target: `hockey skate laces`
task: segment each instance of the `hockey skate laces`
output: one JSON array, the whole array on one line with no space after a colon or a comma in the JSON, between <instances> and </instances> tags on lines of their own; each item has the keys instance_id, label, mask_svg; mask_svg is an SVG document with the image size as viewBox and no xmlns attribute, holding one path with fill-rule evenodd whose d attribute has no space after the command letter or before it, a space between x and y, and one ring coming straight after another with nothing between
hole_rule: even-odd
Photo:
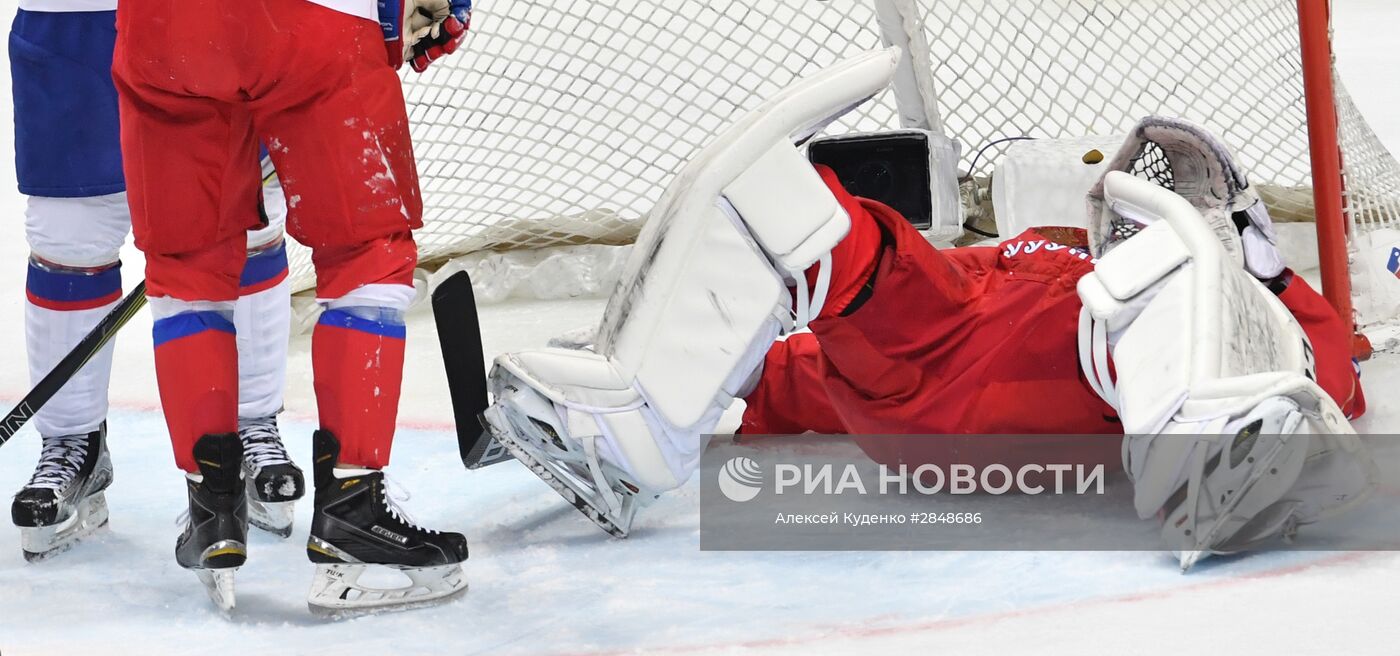
<instances>
[{"instance_id":1,"label":"hockey skate laces","mask_svg":"<svg viewBox=\"0 0 1400 656\"><path fill-rule=\"evenodd\" d=\"M438 530L424 528L399 504L406 502L411 499L411 493L401 484L384 473L382 479L385 484L385 493L383 497L383 502L387 510L394 519L413 526L426 533L433 534L439 534Z\"/></svg>"},{"instance_id":2,"label":"hockey skate laces","mask_svg":"<svg viewBox=\"0 0 1400 656\"><path fill-rule=\"evenodd\" d=\"M273 465L291 463L290 457L284 448L273 416L254 419L241 419L239 432L243 443L245 459L257 468Z\"/></svg>"},{"instance_id":3,"label":"hockey skate laces","mask_svg":"<svg viewBox=\"0 0 1400 656\"><path fill-rule=\"evenodd\" d=\"M87 435L71 435L44 439L40 459L35 471L26 487L58 490L73 480L81 468L87 456Z\"/></svg>"}]
</instances>

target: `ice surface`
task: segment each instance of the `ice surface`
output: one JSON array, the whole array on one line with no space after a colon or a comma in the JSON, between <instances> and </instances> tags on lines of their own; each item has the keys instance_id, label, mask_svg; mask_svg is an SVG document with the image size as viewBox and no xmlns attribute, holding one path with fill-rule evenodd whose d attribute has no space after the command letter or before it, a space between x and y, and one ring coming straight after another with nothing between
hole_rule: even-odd
<instances>
[{"instance_id":1,"label":"ice surface","mask_svg":"<svg viewBox=\"0 0 1400 656\"><path fill-rule=\"evenodd\" d=\"M123 333L116 356L110 436L117 480L109 493L111 530L48 562L27 565L19 554L17 529L0 519L0 654L297 653L534 653L635 651L845 653L917 652L960 653L1395 653L1400 642L1400 556L1393 554L1276 553L1207 562L1188 576L1179 575L1168 556L1152 553L699 553L695 481L642 512L632 539L608 539L525 470L511 463L469 473L458 465L433 327L422 308L412 315L401 431L390 473L416 495L406 506L425 525L466 531L473 545L466 572L472 588L461 601L433 609L332 622L313 619L303 605L312 570L302 551L310 504L299 506L296 533L286 542L255 532L249 564L238 573L239 607L228 621L212 609L194 576L174 565L173 546L184 495L159 415L151 368L149 320L144 314ZM1351 91L1382 139L1399 151L1400 49L1393 37L1400 6L1388 0L1336 0L1339 57ZM11 348L0 369L0 398L12 403L28 388L22 350L23 208L9 165L0 166L0 260L11 264L0 269L0 340ZM602 300L510 301L483 308L487 353L543 345L550 336L598 320ZM310 394L309 341L301 335L293 340L284 431L294 458L308 464L315 407ZM1400 358L1385 355L1364 367L1372 412L1357 425L1364 432L1400 432ZM36 462L37 438L27 430L0 451L0 491L18 490ZM125 268L128 289L141 275L140 255L128 249ZM11 132L0 129L0 158L9 161ZM10 103L2 104L0 123L9 124Z\"/></svg>"}]
</instances>

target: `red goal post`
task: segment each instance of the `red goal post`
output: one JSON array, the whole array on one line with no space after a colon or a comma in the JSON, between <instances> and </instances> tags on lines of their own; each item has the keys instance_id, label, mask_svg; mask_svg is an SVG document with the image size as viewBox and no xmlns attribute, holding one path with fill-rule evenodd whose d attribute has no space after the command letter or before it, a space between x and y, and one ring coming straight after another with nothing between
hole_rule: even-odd
<instances>
[{"instance_id":1,"label":"red goal post","mask_svg":"<svg viewBox=\"0 0 1400 656\"><path fill-rule=\"evenodd\" d=\"M1298 0L1300 51L1307 115L1320 271L1324 295L1342 317L1355 326L1348 247L1350 226L1346 218L1338 119L1335 97L1330 0ZM1371 357L1372 345L1365 335L1357 332L1353 352L1362 360Z\"/></svg>"}]
</instances>

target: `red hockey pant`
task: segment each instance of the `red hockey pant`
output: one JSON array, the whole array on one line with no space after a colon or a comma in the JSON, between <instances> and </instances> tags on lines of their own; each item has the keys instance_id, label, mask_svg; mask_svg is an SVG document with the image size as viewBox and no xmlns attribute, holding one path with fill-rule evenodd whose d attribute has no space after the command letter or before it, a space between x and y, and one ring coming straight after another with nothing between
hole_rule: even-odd
<instances>
[{"instance_id":1,"label":"red hockey pant","mask_svg":"<svg viewBox=\"0 0 1400 656\"><path fill-rule=\"evenodd\" d=\"M289 234L313 250L318 298L336 299L368 284L410 285L417 254L410 231L421 226L422 208L403 98L397 74L388 66L378 25L301 0L123 0L118 13L118 35L113 72L119 93L124 164L136 243L146 253L148 295L193 302L235 300L245 256L244 231L259 224L258 141L266 144L287 197ZM236 429L236 356L230 331L210 316L157 329L157 372L178 465L193 472L190 449L199 435ZM343 462L376 467L386 462L401 373L401 357L381 357L385 333L396 334L392 327L366 331L363 339L337 339L337 347L317 345L317 359L373 361L378 373L317 382L317 387L359 386L394 399L388 430L341 436ZM363 398L365 394L345 389L338 398ZM332 421L353 433L356 421Z\"/></svg>"}]
</instances>

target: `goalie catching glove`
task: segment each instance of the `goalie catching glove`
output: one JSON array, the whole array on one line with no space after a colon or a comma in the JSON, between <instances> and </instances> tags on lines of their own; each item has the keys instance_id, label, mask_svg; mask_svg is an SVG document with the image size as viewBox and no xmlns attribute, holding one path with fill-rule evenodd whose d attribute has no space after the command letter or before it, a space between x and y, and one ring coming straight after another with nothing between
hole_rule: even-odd
<instances>
[{"instance_id":1,"label":"goalie catching glove","mask_svg":"<svg viewBox=\"0 0 1400 656\"><path fill-rule=\"evenodd\" d=\"M457 50L469 29L472 6L471 0L378 0L378 12L380 25L383 32L390 65L397 70L407 61L415 71L421 73L434 61Z\"/></svg>"}]
</instances>

